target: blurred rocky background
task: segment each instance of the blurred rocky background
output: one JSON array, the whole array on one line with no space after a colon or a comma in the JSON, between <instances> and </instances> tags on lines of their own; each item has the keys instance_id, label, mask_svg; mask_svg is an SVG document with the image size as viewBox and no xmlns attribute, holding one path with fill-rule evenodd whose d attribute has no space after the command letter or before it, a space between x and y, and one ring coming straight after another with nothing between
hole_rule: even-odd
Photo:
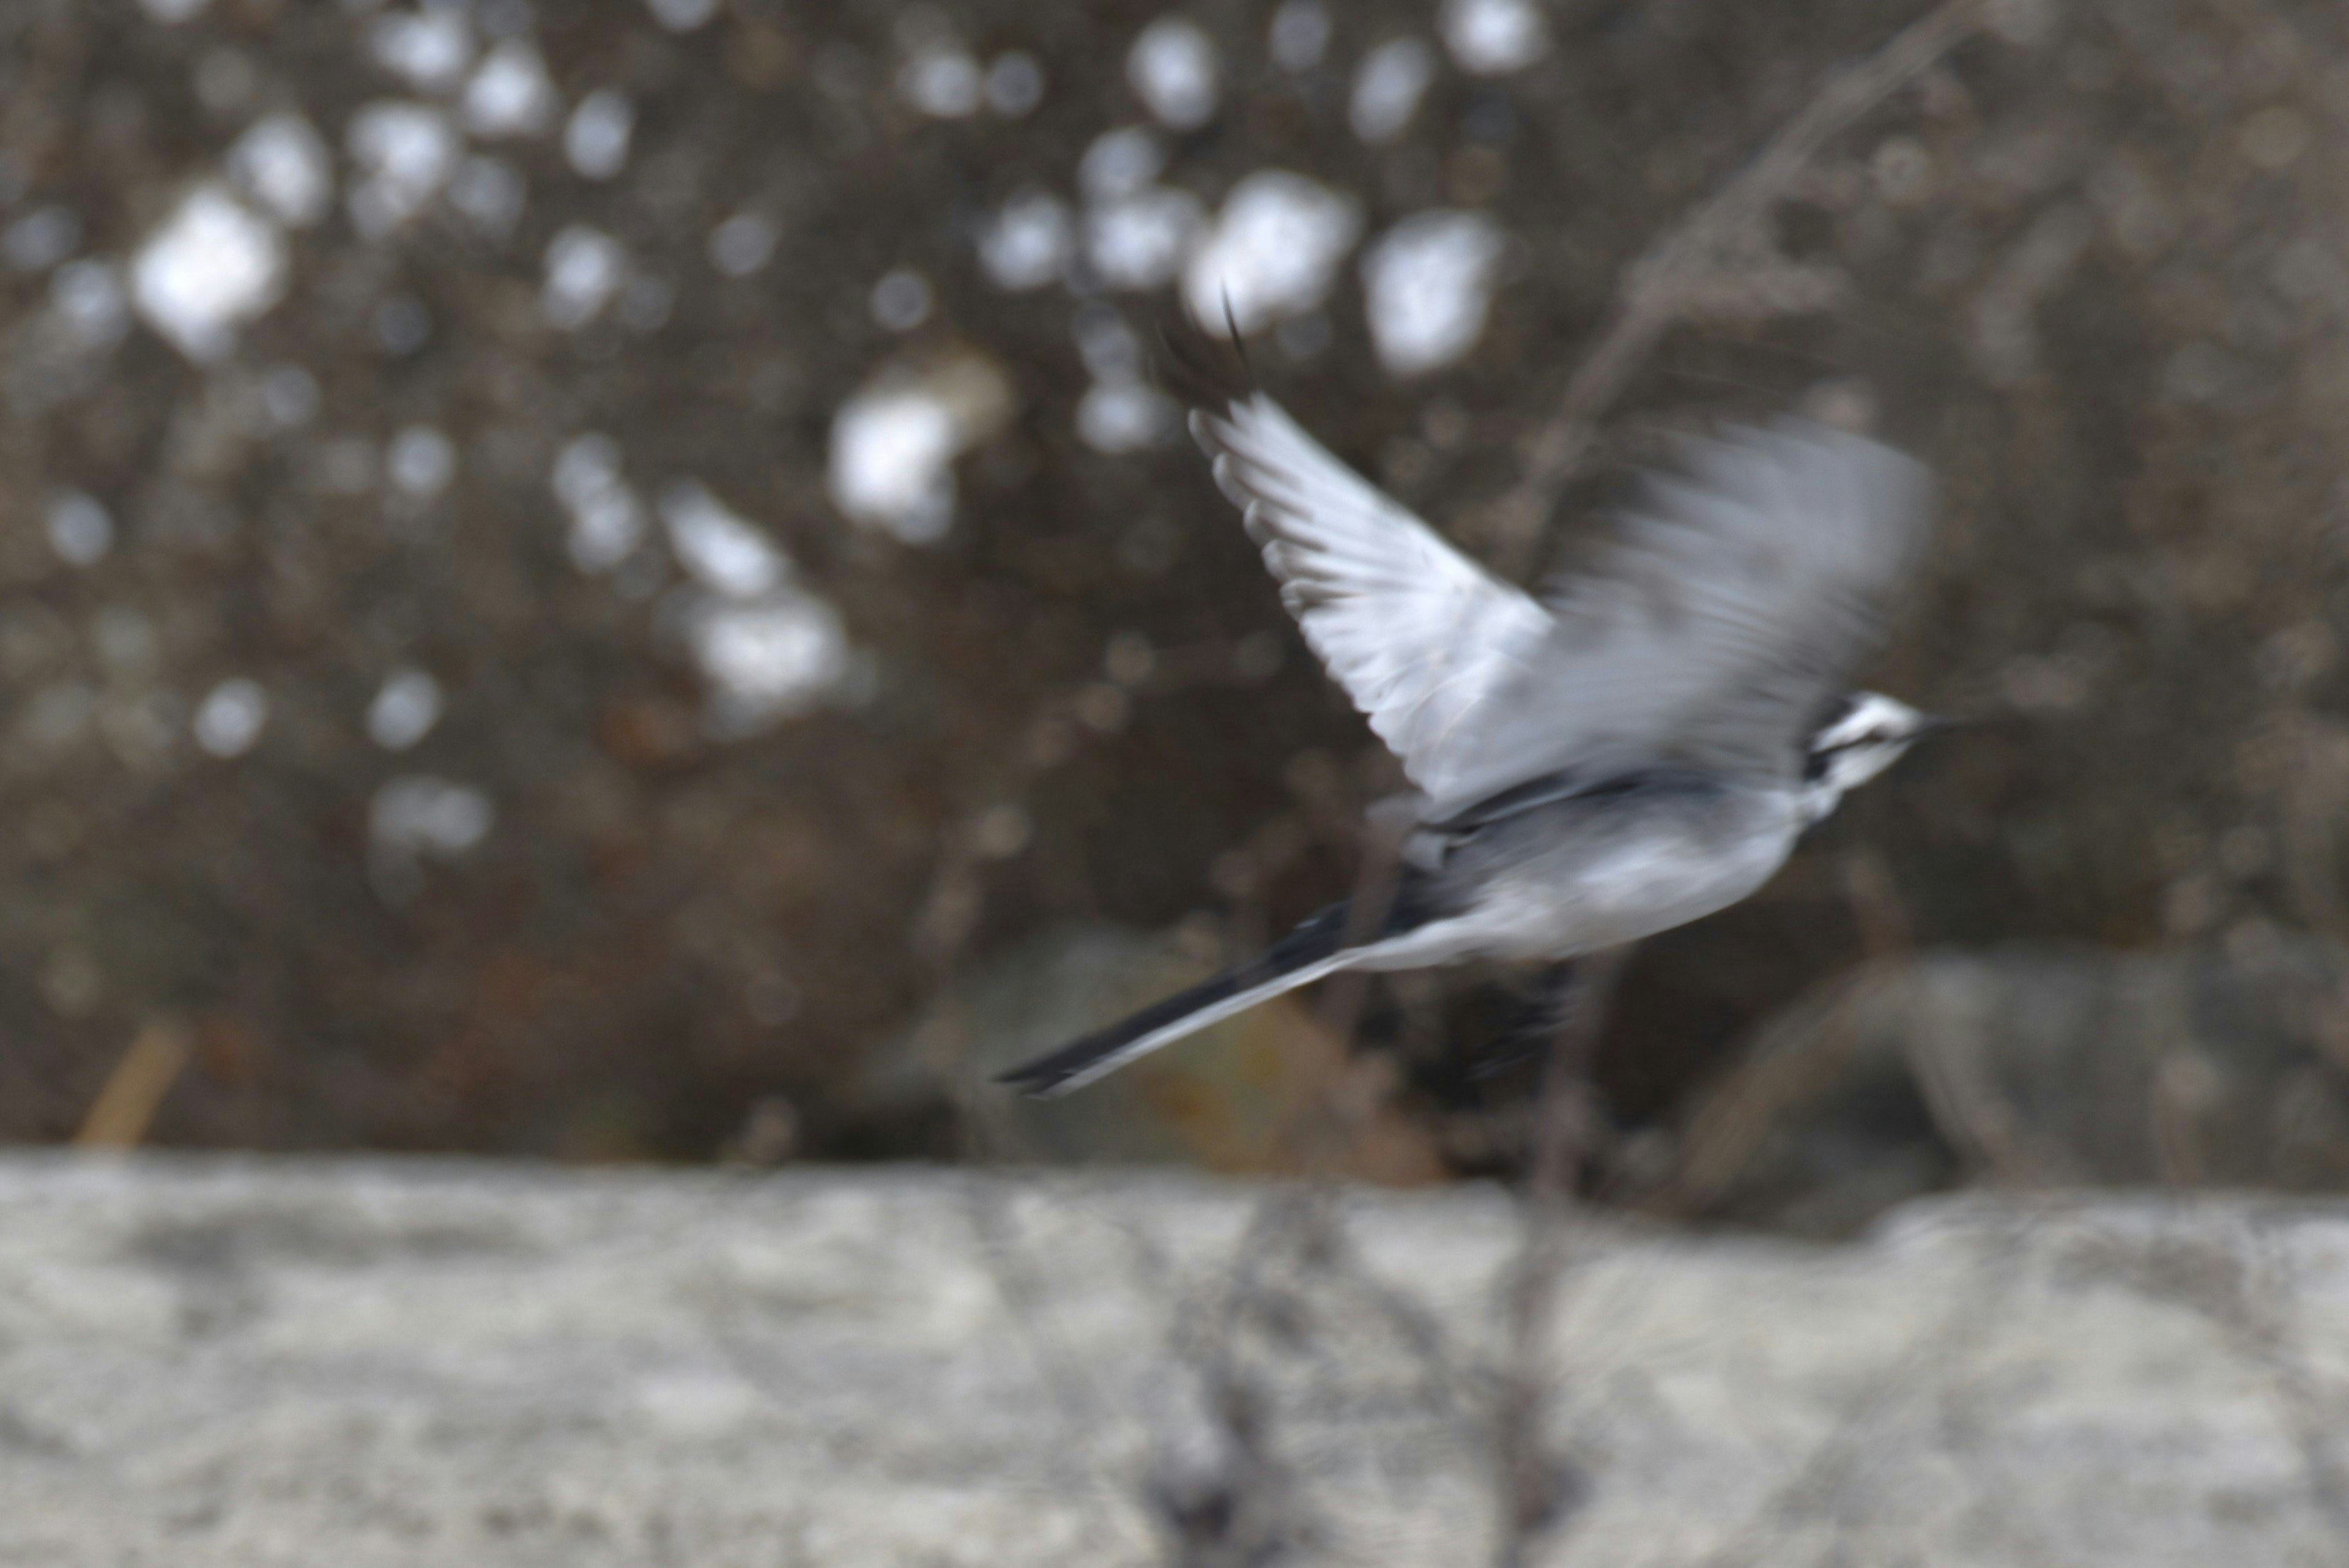
<instances>
[{"instance_id":1,"label":"blurred rocky background","mask_svg":"<svg viewBox=\"0 0 2349 1568\"><path fill-rule=\"evenodd\" d=\"M1228 297L1259 377L1336 450L1480 551L1512 556L1498 512L1638 259L1732 179L1829 77L1918 18L1909 0L1728 6L1652 0L817 5L774 0L12 0L0 27L0 1137L206 1147L418 1149L701 1161L1025 1153L1431 1179L1516 1166L1537 1013L1498 976L1439 975L1281 1004L1042 1116L972 1089L975 1069L1113 1013L1342 895L1389 763L1305 653L1153 374L1161 327ZM2340 1184L2348 922L2336 829L2349 782L2339 623L2349 576L2349 15L2311 0L1995 0L1923 71L1828 139L1772 210L1773 242L1645 354L1523 570L1574 538L1669 429L1835 394L1943 473L1948 504L1928 578L1871 681L1930 707L1989 717L1858 798L1752 904L1651 944L1627 975L1600 1048L1591 1190L1661 1210L1847 1230L1889 1200L1974 1177Z\"/></svg>"}]
</instances>

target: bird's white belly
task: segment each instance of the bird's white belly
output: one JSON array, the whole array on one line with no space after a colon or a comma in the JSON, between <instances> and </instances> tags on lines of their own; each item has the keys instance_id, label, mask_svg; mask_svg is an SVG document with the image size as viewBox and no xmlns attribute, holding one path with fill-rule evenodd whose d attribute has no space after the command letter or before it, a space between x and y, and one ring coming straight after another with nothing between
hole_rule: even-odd
<instances>
[{"instance_id":1,"label":"bird's white belly","mask_svg":"<svg viewBox=\"0 0 2349 1568\"><path fill-rule=\"evenodd\" d=\"M1684 838L1665 838L1623 848L1594 859L1571 878L1546 881L1534 877L1511 877L1495 886L1489 909L1495 957L1533 960L1566 957L1634 941L1700 919L1746 898L1775 873L1791 847L1791 836L1750 838L1730 853Z\"/></svg>"},{"instance_id":2,"label":"bird's white belly","mask_svg":"<svg viewBox=\"0 0 2349 1568\"><path fill-rule=\"evenodd\" d=\"M1736 822L1697 815L1652 818L1597 846L1585 838L1557 856L1536 854L1508 865L1485 882L1460 913L1381 943L1362 967L1379 969L1409 968L1477 957L1523 961L1555 961L1627 943L1688 923L1743 899L1764 883L1784 863L1795 839L1795 821L1780 802L1759 807Z\"/></svg>"}]
</instances>

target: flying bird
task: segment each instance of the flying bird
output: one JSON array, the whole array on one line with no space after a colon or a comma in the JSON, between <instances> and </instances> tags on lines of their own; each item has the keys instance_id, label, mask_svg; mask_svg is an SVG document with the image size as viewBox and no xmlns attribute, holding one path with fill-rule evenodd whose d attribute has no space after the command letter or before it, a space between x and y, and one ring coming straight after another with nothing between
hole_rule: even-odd
<instances>
[{"instance_id":1,"label":"flying bird","mask_svg":"<svg viewBox=\"0 0 2349 1568\"><path fill-rule=\"evenodd\" d=\"M1849 671L1880 639L1889 605L1917 564L1928 533L1932 485L1920 463L1871 439L1793 417L1683 441L1674 471L1653 474L1596 559L1547 583L1537 597L1496 578L1328 452L1268 397L1257 393L1190 422L1311 648L1414 784L1395 881L1381 910L1327 908L1257 958L1004 1075L1000 1080L1040 1098L1064 1094L1236 1012L1340 970L1392 971L1484 958L1557 962L1668 930L1745 898L1778 870L1803 833L1941 722L1882 693L1847 689Z\"/></svg>"}]
</instances>

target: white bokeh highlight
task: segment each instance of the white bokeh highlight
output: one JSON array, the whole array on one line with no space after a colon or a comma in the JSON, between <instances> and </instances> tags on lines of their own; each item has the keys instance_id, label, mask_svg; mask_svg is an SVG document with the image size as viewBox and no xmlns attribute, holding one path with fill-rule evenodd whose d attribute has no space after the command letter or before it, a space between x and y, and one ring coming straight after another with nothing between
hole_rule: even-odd
<instances>
[{"instance_id":1,"label":"white bokeh highlight","mask_svg":"<svg viewBox=\"0 0 2349 1568\"><path fill-rule=\"evenodd\" d=\"M1166 16L1151 23L1136 38L1128 54L1126 70L1129 85L1155 119L1172 130L1189 131L1206 125L1215 115L1219 100L1219 63L1214 43L1197 25L1181 17Z\"/></svg>"},{"instance_id":2,"label":"white bokeh highlight","mask_svg":"<svg viewBox=\"0 0 2349 1568\"><path fill-rule=\"evenodd\" d=\"M977 113L984 99L985 79L978 61L968 52L948 42L928 43L910 56L900 68L896 83L899 98L916 111L934 119L963 119Z\"/></svg>"},{"instance_id":3,"label":"white bokeh highlight","mask_svg":"<svg viewBox=\"0 0 2349 1568\"><path fill-rule=\"evenodd\" d=\"M1078 165L1077 186L1087 200L1100 202L1137 193L1151 185L1166 166L1167 151L1162 140L1146 127L1129 126L1104 132L1089 144Z\"/></svg>"},{"instance_id":4,"label":"white bokeh highlight","mask_svg":"<svg viewBox=\"0 0 2349 1568\"><path fill-rule=\"evenodd\" d=\"M613 236L584 224L571 224L558 232L550 242L544 259L544 273L539 305L541 316L555 327L573 331L597 317L626 282L628 267L626 250Z\"/></svg>"},{"instance_id":5,"label":"white bokeh highlight","mask_svg":"<svg viewBox=\"0 0 2349 1568\"><path fill-rule=\"evenodd\" d=\"M1349 108L1349 124L1359 139L1372 146L1387 145L1400 137L1415 117L1426 91L1433 81L1437 62L1433 49L1419 38L1402 37L1382 43L1362 57L1353 79Z\"/></svg>"},{"instance_id":6,"label":"white bokeh highlight","mask_svg":"<svg viewBox=\"0 0 2349 1568\"><path fill-rule=\"evenodd\" d=\"M592 180L610 180L625 169L631 147L635 118L633 101L615 88L601 88L588 94L576 107L564 125L564 146L566 160L576 173Z\"/></svg>"},{"instance_id":7,"label":"white bokeh highlight","mask_svg":"<svg viewBox=\"0 0 2349 1568\"><path fill-rule=\"evenodd\" d=\"M647 0L648 7L660 26L672 32L682 33L693 31L708 24L717 14L720 0Z\"/></svg>"},{"instance_id":8,"label":"white bokeh highlight","mask_svg":"<svg viewBox=\"0 0 2349 1568\"><path fill-rule=\"evenodd\" d=\"M446 703L440 684L429 672L411 666L399 668L388 674L369 705L365 723L370 739L381 749L396 753L411 749L437 726Z\"/></svg>"},{"instance_id":9,"label":"white bokeh highlight","mask_svg":"<svg viewBox=\"0 0 2349 1568\"><path fill-rule=\"evenodd\" d=\"M279 111L256 121L232 146L225 161L230 179L245 197L283 224L297 228L316 225L331 209L335 185L331 154L324 140L305 118L293 111Z\"/></svg>"},{"instance_id":10,"label":"white bokeh highlight","mask_svg":"<svg viewBox=\"0 0 2349 1568\"><path fill-rule=\"evenodd\" d=\"M475 43L471 25L464 12L451 7L436 7L425 10L388 12L376 18L368 31L369 50L378 63L418 90L436 94L450 91L459 84L474 56Z\"/></svg>"},{"instance_id":11,"label":"white bokeh highlight","mask_svg":"<svg viewBox=\"0 0 2349 1568\"><path fill-rule=\"evenodd\" d=\"M284 237L276 226L242 203L221 183L206 183L191 192L139 248L131 264L131 298L140 317L191 360L208 363L223 358L233 348L239 328L274 307L285 292L288 262Z\"/></svg>"},{"instance_id":12,"label":"white bokeh highlight","mask_svg":"<svg viewBox=\"0 0 2349 1568\"><path fill-rule=\"evenodd\" d=\"M1507 243L1498 223L1482 213L1438 211L1417 214L1396 224L1370 247L1361 265L1372 345L1385 370L1398 378L1421 375L1457 361L1472 350L1485 327L1495 276Z\"/></svg>"},{"instance_id":13,"label":"white bokeh highlight","mask_svg":"<svg viewBox=\"0 0 2349 1568\"><path fill-rule=\"evenodd\" d=\"M386 447L385 472L395 492L410 500L421 502L435 499L446 490L455 476L458 457L453 441L439 429L417 423L401 429Z\"/></svg>"},{"instance_id":14,"label":"white bokeh highlight","mask_svg":"<svg viewBox=\"0 0 2349 1568\"><path fill-rule=\"evenodd\" d=\"M119 342L130 327L130 305L119 265L99 259L84 259L67 264L51 275L48 306L57 321L74 343L84 349L102 349Z\"/></svg>"},{"instance_id":15,"label":"white bokeh highlight","mask_svg":"<svg viewBox=\"0 0 2349 1568\"><path fill-rule=\"evenodd\" d=\"M552 489L571 520L565 546L574 565L585 573L610 571L636 550L647 534L647 512L639 497L624 478L619 449L610 436L591 432L573 438L558 455L551 475Z\"/></svg>"},{"instance_id":16,"label":"white bokeh highlight","mask_svg":"<svg viewBox=\"0 0 2349 1568\"><path fill-rule=\"evenodd\" d=\"M346 150L362 175L347 197L348 214L363 239L381 239L415 218L447 182L462 150L462 140L446 114L431 106L407 100L385 100L364 106L354 115L346 132Z\"/></svg>"},{"instance_id":17,"label":"white bokeh highlight","mask_svg":"<svg viewBox=\"0 0 2349 1568\"><path fill-rule=\"evenodd\" d=\"M540 52L523 40L510 40L498 45L483 58L466 86L461 106L464 129L474 137L492 139L541 135L550 129L561 108L560 99Z\"/></svg>"},{"instance_id":18,"label":"white bokeh highlight","mask_svg":"<svg viewBox=\"0 0 2349 1568\"><path fill-rule=\"evenodd\" d=\"M882 529L908 544L930 544L943 537L951 524L956 501L953 459L998 431L1012 411L1009 384L990 361L967 355L922 372L887 369L871 379L837 410L831 432L827 481L831 499L853 522Z\"/></svg>"},{"instance_id":19,"label":"white bokeh highlight","mask_svg":"<svg viewBox=\"0 0 2349 1568\"><path fill-rule=\"evenodd\" d=\"M1229 192L1210 230L1192 254L1184 270L1185 300L1195 319L1216 331L1224 330L1226 312L1243 333L1318 308L1326 300L1338 268L1362 232L1361 207L1353 198L1297 173L1265 170L1246 177Z\"/></svg>"},{"instance_id":20,"label":"white bokeh highlight","mask_svg":"<svg viewBox=\"0 0 2349 1568\"><path fill-rule=\"evenodd\" d=\"M693 579L712 591L738 598L764 595L781 582L788 569L788 561L780 546L697 481L681 480L666 486L660 493L659 511L673 552Z\"/></svg>"},{"instance_id":21,"label":"white bokeh highlight","mask_svg":"<svg viewBox=\"0 0 2349 1568\"><path fill-rule=\"evenodd\" d=\"M1492 76L1509 74L1535 64L1549 53L1550 40L1545 16L1533 0L1445 0L1439 15L1439 32L1459 68L1473 75Z\"/></svg>"},{"instance_id":22,"label":"white bokeh highlight","mask_svg":"<svg viewBox=\"0 0 2349 1568\"><path fill-rule=\"evenodd\" d=\"M1268 49L1275 63L1282 69L1294 73L1307 71L1322 63L1334 30L1329 9L1320 0L1284 0L1272 16L1268 36Z\"/></svg>"},{"instance_id":23,"label":"white bokeh highlight","mask_svg":"<svg viewBox=\"0 0 2349 1568\"><path fill-rule=\"evenodd\" d=\"M255 680L242 677L226 680L212 688L197 707L190 730L199 747L215 757L228 759L244 754L257 742L268 722L271 705L265 691Z\"/></svg>"},{"instance_id":24,"label":"white bokeh highlight","mask_svg":"<svg viewBox=\"0 0 2349 1568\"><path fill-rule=\"evenodd\" d=\"M1067 204L1047 192L1030 191L1014 195L985 223L978 238L978 255L983 271L997 287L1014 292L1032 290L1059 281L1065 275L1075 248L1075 225Z\"/></svg>"},{"instance_id":25,"label":"white bokeh highlight","mask_svg":"<svg viewBox=\"0 0 2349 1568\"><path fill-rule=\"evenodd\" d=\"M423 858L456 859L485 841L495 822L495 806L484 790L430 775L405 775L388 780L378 789L370 804L369 824L371 846L378 854L407 867Z\"/></svg>"},{"instance_id":26,"label":"white bokeh highlight","mask_svg":"<svg viewBox=\"0 0 2349 1568\"><path fill-rule=\"evenodd\" d=\"M1092 275L1103 286L1113 290L1146 290L1162 286L1177 277L1197 244L1207 217L1203 203L1187 191L1154 185L1131 194L1095 203L1088 209L1083 222L1084 254Z\"/></svg>"},{"instance_id":27,"label":"white bokeh highlight","mask_svg":"<svg viewBox=\"0 0 2349 1568\"><path fill-rule=\"evenodd\" d=\"M47 535L56 555L67 564L80 568L94 566L110 552L116 534L111 515L97 499L79 490L62 490L49 496L43 514Z\"/></svg>"}]
</instances>

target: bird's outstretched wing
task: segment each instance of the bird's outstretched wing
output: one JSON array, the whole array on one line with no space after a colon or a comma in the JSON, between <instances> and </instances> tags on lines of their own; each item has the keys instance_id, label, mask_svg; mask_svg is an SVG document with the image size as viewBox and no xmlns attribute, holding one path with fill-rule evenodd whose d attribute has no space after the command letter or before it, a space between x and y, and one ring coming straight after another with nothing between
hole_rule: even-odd
<instances>
[{"instance_id":1,"label":"bird's outstretched wing","mask_svg":"<svg viewBox=\"0 0 2349 1568\"><path fill-rule=\"evenodd\" d=\"M1309 644L1422 791L1436 799L1450 799L1474 763L1491 697L1537 657L1553 628L1552 618L1529 597L1462 556L1414 515L1338 461L1268 397L1233 401L1226 417L1195 412L1191 425L1224 492L1237 504Z\"/></svg>"},{"instance_id":2,"label":"bird's outstretched wing","mask_svg":"<svg viewBox=\"0 0 2349 1568\"><path fill-rule=\"evenodd\" d=\"M1760 782L1798 774L1813 723L1880 638L1890 602L1915 567L1927 535L1932 484L1924 466L1878 441L1806 421L1788 419L1682 443L1682 473L1650 475L1641 499L1590 567L1557 579L1544 596L1555 622L1544 651L1493 705L1513 726L1485 739L1487 764L1506 774L1520 755L1547 753L1560 765L1609 772L1664 763ZM1573 734L1560 742L1558 718Z\"/></svg>"},{"instance_id":3,"label":"bird's outstretched wing","mask_svg":"<svg viewBox=\"0 0 2349 1568\"><path fill-rule=\"evenodd\" d=\"M1266 397L1192 421L1224 490L1239 504L1310 645L1428 798L1427 820L1441 821L1529 780L1565 771L1598 779L1674 763L1743 776L1778 778L1797 770L1808 723L1878 635L1887 603L1915 564L1925 533L1930 483L1921 465L1867 438L1795 420L1686 443L1683 475L1651 478L1644 500L1590 565L1552 581L1540 603L1484 572L1319 445Z\"/></svg>"}]
</instances>

